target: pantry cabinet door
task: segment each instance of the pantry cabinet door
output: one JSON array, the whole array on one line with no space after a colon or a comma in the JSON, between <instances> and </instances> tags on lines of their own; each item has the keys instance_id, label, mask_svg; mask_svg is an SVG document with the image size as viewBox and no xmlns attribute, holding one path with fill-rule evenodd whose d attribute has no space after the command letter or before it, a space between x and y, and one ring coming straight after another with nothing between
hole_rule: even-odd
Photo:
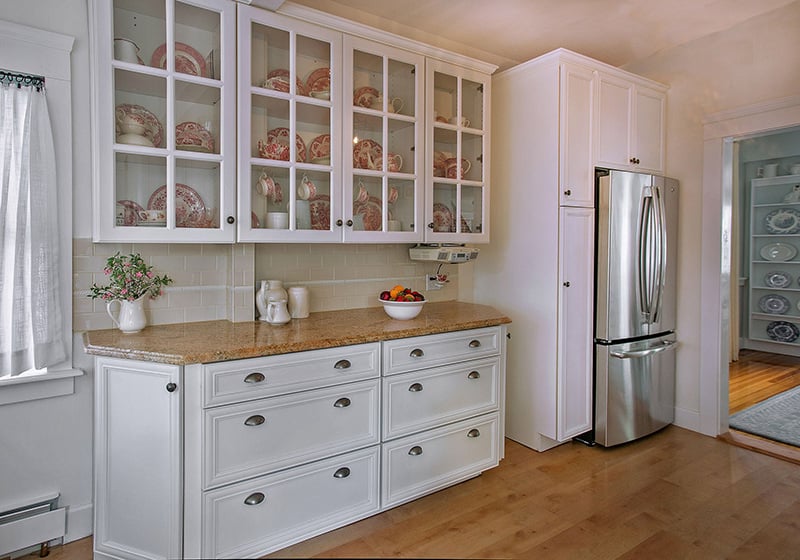
<instances>
[{"instance_id":1,"label":"pantry cabinet door","mask_svg":"<svg viewBox=\"0 0 800 560\"><path fill-rule=\"evenodd\" d=\"M595 73L591 69L568 63L561 63L560 68L560 150L561 156L559 177L560 193L560 205L593 207L594 203L593 126L594 79Z\"/></svg>"},{"instance_id":2,"label":"pantry cabinet door","mask_svg":"<svg viewBox=\"0 0 800 560\"><path fill-rule=\"evenodd\" d=\"M637 85L635 100L635 143L635 156L637 160L637 166L642 170L651 171L655 173L663 173L665 168L664 161L665 147L664 132L666 97L663 92Z\"/></svg>"},{"instance_id":3,"label":"pantry cabinet door","mask_svg":"<svg viewBox=\"0 0 800 560\"><path fill-rule=\"evenodd\" d=\"M632 115L634 88L632 83L601 72L598 77L597 98L597 112L596 157L598 166L619 169L629 169L633 163L628 160L632 157L631 145Z\"/></svg>"}]
</instances>

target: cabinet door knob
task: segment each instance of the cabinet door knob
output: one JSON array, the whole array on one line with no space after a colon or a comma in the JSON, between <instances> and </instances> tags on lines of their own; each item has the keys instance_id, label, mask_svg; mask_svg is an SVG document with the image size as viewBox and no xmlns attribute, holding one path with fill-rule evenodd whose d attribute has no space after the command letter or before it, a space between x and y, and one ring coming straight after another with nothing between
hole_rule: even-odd
<instances>
[{"instance_id":1,"label":"cabinet door knob","mask_svg":"<svg viewBox=\"0 0 800 560\"><path fill-rule=\"evenodd\" d=\"M572 192L571 193L571 189L568 189L564 191L564 195L567 196L571 196Z\"/></svg>"},{"instance_id":2,"label":"cabinet door knob","mask_svg":"<svg viewBox=\"0 0 800 560\"><path fill-rule=\"evenodd\" d=\"M418 456L423 454L423 450L422 447L418 446L413 446L408 452L409 455L414 456Z\"/></svg>"},{"instance_id":3,"label":"cabinet door knob","mask_svg":"<svg viewBox=\"0 0 800 560\"><path fill-rule=\"evenodd\" d=\"M171 393L176 391L177 389L177 384L173 383L168 383L166 386L166 390Z\"/></svg>"},{"instance_id":4,"label":"cabinet door knob","mask_svg":"<svg viewBox=\"0 0 800 560\"><path fill-rule=\"evenodd\" d=\"M431 222L426 226L430 229L433 230L434 228L434 224L435 223Z\"/></svg>"},{"instance_id":5,"label":"cabinet door knob","mask_svg":"<svg viewBox=\"0 0 800 560\"><path fill-rule=\"evenodd\" d=\"M470 372L467 377L471 380L479 379L481 377L479 372L474 370Z\"/></svg>"},{"instance_id":6,"label":"cabinet door knob","mask_svg":"<svg viewBox=\"0 0 800 560\"><path fill-rule=\"evenodd\" d=\"M570 285L571 285L569 281L565 281L564 283L563 281L563 286L566 287L570 287Z\"/></svg>"},{"instance_id":7,"label":"cabinet door knob","mask_svg":"<svg viewBox=\"0 0 800 560\"><path fill-rule=\"evenodd\" d=\"M410 357L417 358L423 357L424 353L422 349L416 348L410 352Z\"/></svg>"},{"instance_id":8,"label":"cabinet door knob","mask_svg":"<svg viewBox=\"0 0 800 560\"><path fill-rule=\"evenodd\" d=\"M469 342L469 348L479 348L481 345L480 341L476 339L473 339L473 340Z\"/></svg>"},{"instance_id":9,"label":"cabinet door knob","mask_svg":"<svg viewBox=\"0 0 800 560\"><path fill-rule=\"evenodd\" d=\"M480 436L480 431L477 429L472 429L467 433L467 437L472 438L476 438Z\"/></svg>"},{"instance_id":10,"label":"cabinet door knob","mask_svg":"<svg viewBox=\"0 0 800 560\"><path fill-rule=\"evenodd\" d=\"M639 164L640 162L641 161L637 158L633 157L628 161L633 164Z\"/></svg>"},{"instance_id":11,"label":"cabinet door knob","mask_svg":"<svg viewBox=\"0 0 800 560\"><path fill-rule=\"evenodd\" d=\"M346 223L346 224L348 227L352 227L354 223L353 220L349 219L348 219Z\"/></svg>"},{"instance_id":12,"label":"cabinet door knob","mask_svg":"<svg viewBox=\"0 0 800 560\"><path fill-rule=\"evenodd\" d=\"M253 415L246 419L244 423L247 426L258 426L264 424L265 420L265 417L261 415Z\"/></svg>"},{"instance_id":13,"label":"cabinet door knob","mask_svg":"<svg viewBox=\"0 0 800 560\"><path fill-rule=\"evenodd\" d=\"M348 407L352 403L350 399L346 397L342 397L335 402L333 406L337 408L344 408Z\"/></svg>"},{"instance_id":14,"label":"cabinet door knob","mask_svg":"<svg viewBox=\"0 0 800 560\"><path fill-rule=\"evenodd\" d=\"M335 471L333 475L334 478L341 479L346 478L351 474L351 470L347 467L342 467Z\"/></svg>"},{"instance_id":15,"label":"cabinet door knob","mask_svg":"<svg viewBox=\"0 0 800 560\"><path fill-rule=\"evenodd\" d=\"M254 372L249 374L242 380L246 383L251 384L263 382L265 378L264 374L260 372Z\"/></svg>"},{"instance_id":16,"label":"cabinet door knob","mask_svg":"<svg viewBox=\"0 0 800 560\"><path fill-rule=\"evenodd\" d=\"M413 384L409 386L408 391L411 392L421 392L423 389L423 385L420 383L413 383Z\"/></svg>"},{"instance_id":17,"label":"cabinet door knob","mask_svg":"<svg viewBox=\"0 0 800 560\"><path fill-rule=\"evenodd\" d=\"M347 369L351 367L351 363L350 361L346 359L342 359L342 360L337 361L335 365L334 366L335 369L339 370L343 369Z\"/></svg>"},{"instance_id":18,"label":"cabinet door knob","mask_svg":"<svg viewBox=\"0 0 800 560\"><path fill-rule=\"evenodd\" d=\"M337 219L335 223L337 223L335 224L340 227L344 224L343 223L342 219Z\"/></svg>"},{"instance_id":19,"label":"cabinet door knob","mask_svg":"<svg viewBox=\"0 0 800 560\"><path fill-rule=\"evenodd\" d=\"M226 219L227 223L230 224L231 224L235 223L235 218L232 216L228 216Z\"/></svg>"},{"instance_id":20,"label":"cabinet door knob","mask_svg":"<svg viewBox=\"0 0 800 560\"><path fill-rule=\"evenodd\" d=\"M264 494L260 492L256 492L248 496L243 502L247 505L257 505L263 502L265 498Z\"/></svg>"}]
</instances>

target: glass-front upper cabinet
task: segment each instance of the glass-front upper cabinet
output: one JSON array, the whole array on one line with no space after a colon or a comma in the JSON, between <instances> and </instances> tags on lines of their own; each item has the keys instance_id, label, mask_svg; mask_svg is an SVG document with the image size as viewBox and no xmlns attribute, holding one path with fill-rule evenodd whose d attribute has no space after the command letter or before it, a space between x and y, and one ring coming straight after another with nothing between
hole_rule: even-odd
<instances>
[{"instance_id":1,"label":"glass-front upper cabinet","mask_svg":"<svg viewBox=\"0 0 800 560\"><path fill-rule=\"evenodd\" d=\"M232 242L235 238L235 47L232 39L235 32L235 5L225 0L94 0L89 4L93 20L94 104L96 113L93 134L97 165L94 183L94 241L185 242Z\"/></svg>"},{"instance_id":2,"label":"glass-front upper cabinet","mask_svg":"<svg viewBox=\"0 0 800 560\"><path fill-rule=\"evenodd\" d=\"M425 241L441 243L485 243L489 241L489 156L490 75L435 60L429 59L426 64L426 100L427 130L426 143L427 157L425 218L426 224Z\"/></svg>"},{"instance_id":3,"label":"glass-front upper cabinet","mask_svg":"<svg viewBox=\"0 0 800 560\"><path fill-rule=\"evenodd\" d=\"M343 172L343 190L344 240L360 242L418 242L423 240L424 231L423 222L424 141L423 124L424 97L423 80L424 56L355 37L345 36L344 41L345 65L343 82L344 128L344 144L351 143L344 151Z\"/></svg>"},{"instance_id":4,"label":"glass-front upper cabinet","mask_svg":"<svg viewBox=\"0 0 800 560\"><path fill-rule=\"evenodd\" d=\"M239 67L238 139L239 143L238 196L239 217L238 238L243 241L332 242L341 240L341 127L340 93L341 57L341 33L240 4L238 25Z\"/></svg>"}]
</instances>

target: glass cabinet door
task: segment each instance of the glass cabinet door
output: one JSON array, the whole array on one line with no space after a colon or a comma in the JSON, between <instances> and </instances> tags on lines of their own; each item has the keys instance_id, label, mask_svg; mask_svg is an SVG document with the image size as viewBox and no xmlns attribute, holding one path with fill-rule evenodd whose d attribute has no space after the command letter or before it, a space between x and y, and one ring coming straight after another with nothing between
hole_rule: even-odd
<instances>
[{"instance_id":1,"label":"glass cabinet door","mask_svg":"<svg viewBox=\"0 0 800 560\"><path fill-rule=\"evenodd\" d=\"M340 181L338 172L341 155L340 142L338 76L341 58L341 33L289 19L268 11L239 5L239 182L239 239L245 241L320 242L341 240Z\"/></svg>"},{"instance_id":2,"label":"glass cabinet door","mask_svg":"<svg viewBox=\"0 0 800 560\"><path fill-rule=\"evenodd\" d=\"M358 38L347 36L344 40L345 63L344 78L344 138L353 141L344 156L343 190L344 240L364 242L421 242L423 234L422 212L423 150L423 102L422 73L424 57Z\"/></svg>"},{"instance_id":3,"label":"glass cabinet door","mask_svg":"<svg viewBox=\"0 0 800 560\"><path fill-rule=\"evenodd\" d=\"M225 158L234 161L234 95L224 87L234 82L234 50L222 41L234 32L235 10L225 0L193 0L192 4L170 0L115 0L95 3L95 23L99 40L95 55L97 73L97 146L99 167L95 190L95 240L102 241L232 242L235 230L229 221L235 214L235 192L233 167L224 163Z\"/></svg>"},{"instance_id":4,"label":"glass cabinet door","mask_svg":"<svg viewBox=\"0 0 800 560\"><path fill-rule=\"evenodd\" d=\"M489 168L488 164L489 96L490 81L488 75L429 59L427 67L427 135L428 167L426 171L428 188L426 202L426 226L425 241L432 242L476 243L488 241L488 186Z\"/></svg>"}]
</instances>

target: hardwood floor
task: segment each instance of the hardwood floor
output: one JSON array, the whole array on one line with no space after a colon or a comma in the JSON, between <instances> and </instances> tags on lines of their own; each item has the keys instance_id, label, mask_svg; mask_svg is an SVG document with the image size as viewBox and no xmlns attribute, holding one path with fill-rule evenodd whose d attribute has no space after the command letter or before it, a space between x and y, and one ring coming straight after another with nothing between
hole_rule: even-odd
<instances>
[{"instance_id":1,"label":"hardwood floor","mask_svg":"<svg viewBox=\"0 0 800 560\"><path fill-rule=\"evenodd\" d=\"M732 362L729 366L729 403L730 415L740 411L779 393L800 385L800 358L749 350L741 350L738 362Z\"/></svg>"},{"instance_id":2,"label":"hardwood floor","mask_svg":"<svg viewBox=\"0 0 800 560\"><path fill-rule=\"evenodd\" d=\"M331 557L367 558L380 557L460 558L617 559L798 559L800 544L800 466L727 444L720 440L672 426L646 439L609 449L570 443L540 454L507 439L506 458L499 467L469 481L275 553L273 558ZM53 548L52 560L83 560L91 557L91 538L61 547Z\"/></svg>"}]
</instances>

